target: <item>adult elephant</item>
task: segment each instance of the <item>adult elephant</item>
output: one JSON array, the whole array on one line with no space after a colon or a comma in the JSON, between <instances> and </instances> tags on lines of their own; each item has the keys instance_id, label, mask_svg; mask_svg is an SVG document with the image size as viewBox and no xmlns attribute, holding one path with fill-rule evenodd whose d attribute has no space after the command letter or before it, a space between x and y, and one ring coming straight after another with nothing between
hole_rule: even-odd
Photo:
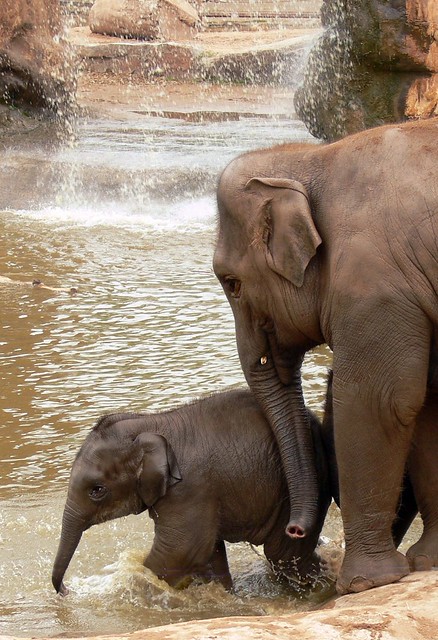
<instances>
[{"instance_id":1,"label":"adult elephant","mask_svg":"<svg viewBox=\"0 0 438 640\"><path fill-rule=\"evenodd\" d=\"M234 313L238 351L245 377L264 410L277 439L289 487L291 510L286 532L294 538L305 537L313 528L316 515L316 490L310 431L301 389L301 364L306 351L324 342L333 349L335 446L339 467L341 505L347 549L337 585L339 593L359 591L398 580L412 569L425 568L438 565L438 384L436 372L438 364L438 120L434 120L375 128L328 145L287 144L244 154L230 163L221 176L218 189L219 230L213 265ZM407 464L425 528L421 540L408 551L409 561L395 549L391 533L404 470Z\"/></svg>"}]
</instances>

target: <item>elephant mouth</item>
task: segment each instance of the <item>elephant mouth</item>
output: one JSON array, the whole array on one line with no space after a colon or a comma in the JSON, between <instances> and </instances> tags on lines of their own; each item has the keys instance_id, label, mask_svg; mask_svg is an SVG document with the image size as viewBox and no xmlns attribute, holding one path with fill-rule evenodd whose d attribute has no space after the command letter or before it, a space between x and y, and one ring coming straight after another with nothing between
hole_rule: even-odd
<instances>
[{"instance_id":1,"label":"elephant mouth","mask_svg":"<svg viewBox=\"0 0 438 640\"><path fill-rule=\"evenodd\" d=\"M83 528L84 531L92 526L130 515L139 515L149 508L143 501L139 499L129 504L122 502L119 504L106 506L102 506L88 525Z\"/></svg>"},{"instance_id":2,"label":"elephant mouth","mask_svg":"<svg viewBox=\"0 0 438 640\"><path fill-rule=\"evenodd\" d=\"M138 507L136 511L132 512L135 514L133 515L138 515L149 509L150 507L143 502L138 506Z\"/></svg>"},{"instance_id":3,"label":"elephant mouth","mask_svg":"<svg viewBox=\"0 0 438 640\"><path fill-rule=\"evenodd\" d=\"M287 387L296 384L297 362L297 357L300 364L303 358L295 352L291 352L287 347L283 347L277 340L275 333L268 333L267 336L270 353L266 354L265 358L270 359L275 369L279 380L283 386Z\"/></svg>"}]
</instances>

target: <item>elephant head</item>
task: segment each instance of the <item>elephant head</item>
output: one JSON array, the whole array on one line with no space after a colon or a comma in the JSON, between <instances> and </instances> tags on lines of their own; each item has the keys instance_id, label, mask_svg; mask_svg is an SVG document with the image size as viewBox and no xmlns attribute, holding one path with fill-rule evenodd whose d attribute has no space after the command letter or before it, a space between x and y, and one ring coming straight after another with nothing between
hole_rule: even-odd
<instances>
[{"instance_id":1,"label":"elephant head","mask_svg":"<svg viewBox=\"0 0 438 640\"><path fill-rule=\"evenodd\" d=\"M63 515L61 536L52 574L52 583L58 593L64 595L69 592L64 585L63 578L84 531L93 525L131 514L138 514L152 506L167 493L168 488L181 480L181 474L172 448L163 436L139 430L141 416L127 415L125 419L119 415L103 417L88 435L73 464L66 503Z\"/></svg>"},{"instance_id":2,"label":"elephant head","mask_svg":"<svg viewBox=\"0 0 438 640\"><path fill-rule=\"evenodd\" d=\"M234 314L238 352L246 380L262 407L276 436L289 488L291 511L286 533L293 538L305 537L315 526L318 508L315 465L311 432L301 386L301 365L306 350L322 342L315 296L316 286L309 287L309 281L314 283L318 276L314 258L321 240L312 217L308 192L303 184L294 179L265 177L269 159L263 155L263 165L251 168L251 158L246 155L232 162L223 172L218 189L219 230L214 259L214 270L223 287ZM286 173L283 166L280 176Z\"/></svg>"}]
</instances>

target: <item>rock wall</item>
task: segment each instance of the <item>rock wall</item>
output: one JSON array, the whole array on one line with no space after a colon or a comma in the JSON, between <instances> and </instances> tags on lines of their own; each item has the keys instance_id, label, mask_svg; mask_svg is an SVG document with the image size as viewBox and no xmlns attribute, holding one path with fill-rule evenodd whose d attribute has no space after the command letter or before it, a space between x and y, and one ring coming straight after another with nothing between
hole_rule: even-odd
<instances>
[{"instance_id":1,"label":"rock wall","mask_svg":"<svg viewBox=\"0 0 438 640\"><path fill-rule=\"evenodd\" d=\"M74 101L75 85L74 79L70 71L71 67L66 43L61 40L61 24L59 0L14 0L0 3L0 104L30 108L36 110L46 109L53 113L64 116L67 110L71 108Z\"/></svg>"},{"instance_id":2,"label":"rock wall","mask_svg":"<svg viewBox=\"0 0 438 640\"><path fill-rule=\"evenodd\" d=\"M199 15L195 8L186 0L96 0L89 13L89 25L92 32L120 37L134 38L147 40L178 41L193 38L196 34L199 23Z\"/></svg>"},{"instance_id":3,"label":"rock wall","mask_svg":"<svg viewBox=\"0 0 438 640\"><path fill-rule=\"evenodd\" d=\"M321 15L324 32L311 52L305 71L305 81L296 93L295 106L299 116L314 135L329 141L366 128L411 117L427 118L438 114L438 0L324 0Z\"/></svg>"}]
</instances>

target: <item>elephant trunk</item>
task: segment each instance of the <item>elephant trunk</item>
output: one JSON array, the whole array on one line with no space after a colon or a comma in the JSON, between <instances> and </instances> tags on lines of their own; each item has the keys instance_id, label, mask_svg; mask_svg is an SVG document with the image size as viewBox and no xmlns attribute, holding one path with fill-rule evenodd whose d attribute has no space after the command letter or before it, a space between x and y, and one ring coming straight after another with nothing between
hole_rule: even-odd
<instances>
[{"instance_id":1,"label":"elephant trunk","mask_svg":"<svg viewBox=\"0 0 438 640\"><path fill-rule=\"evenodd\" d=\"M64 584L63 579L66 571L80 541L83 533L86 527L83 519L78 516L74 509L66 505L63 516L61 536L59 545L52 572L52 583L57 593L63 596L67 595L68 591Z\"/></svg>"},{"instance_id":2,"label":"elephant trunk","mask_svg":"<svg viewBox=\"0 0 438 640\"><path fill-rule=\"evenodd\" d=\"M290 519L285 531L292 539L303 538L309 535L317 526L319 510L318 501L318 480L312 431L302 392L300 363L291 373L291 382L286 385L281 381L270 351L269 356L263 357L256 367L252 367L247 378L252 389L273 429L278 445L289 492L290 502Z\"/></svg>"}]
</instances>

